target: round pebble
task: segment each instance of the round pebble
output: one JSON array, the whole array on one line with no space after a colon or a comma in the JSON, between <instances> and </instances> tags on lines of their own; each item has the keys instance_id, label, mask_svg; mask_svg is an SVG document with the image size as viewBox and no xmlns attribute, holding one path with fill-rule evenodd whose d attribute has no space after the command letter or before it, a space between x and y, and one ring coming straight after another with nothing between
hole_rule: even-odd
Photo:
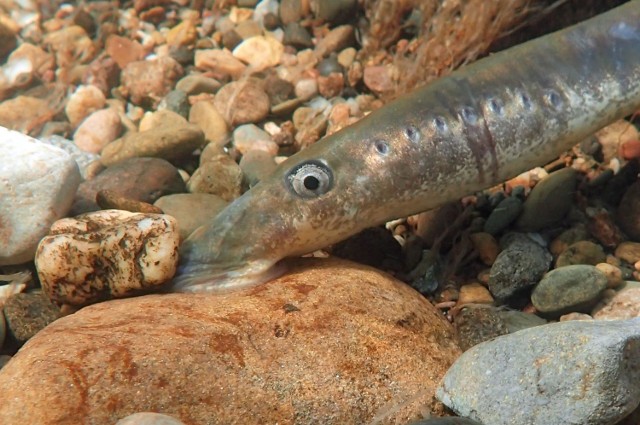
<instances>
[{"instance_id":1,"label":"round pebble","mask_svg":"<svg viewBox=\"0 0 640 425\"><path fill-rule=\"evenodd\" d=\"M606 254L601 246L591 241L580 241L571 245L559 255L556 261L556 267L561 267L571 265L584 264L595 265L606 261Z\"/></svg>"},{"instance_id":2,"label":"round pebble","mask_svg":"<svg viewBox=\"0 0 640 425\"><path fill-rule=\"evenodd\" d=\"M74 128L86 117L93 112L98 110L104 107L106 100L105 96L101 90L92 85L88 85L84 86L79 86L76 90L70 97L65 107L65 112L71 124Z\"/></svg>"},{"instance_id":3,"label":"round pebble","mask_svg":"<svg viewBox=\"0 0 640 425\"><path fill-rule=\"evenodd\" d=\"M557 268L547 273L533 291L531 296L531 300L536 309L543 314L555 317L571 312L581 312L588 313L599 299L602 292L607 286L608 278L593 265L570 265Z\"/></svg>"},{"instance_id":4,"label":"round pebble","mask_svg":"<svg viewBox=\"0 0 640 425\"><path fill-rule=\"evenodd\" d=\"M268 116L270 108L270 99L257 80L251 78L240 81L233 82L226 85L221 88L214 99L215 106L225 119L229 125L233 127L242 124L259 122Z\"/></svg>"},{"instance_id":5,"label":"round pebble","mask_svg":"<svg viewBox=\"0 0 640 425\"><path fill-rule=\"evenodd\" d=\"M491 269L488 283L488 287L494 297L500 301L505 301L527 288L536 284L548 270L551 262L551 255L541 246L523 234L511 233L501 239L512 239L508 244L501 241L501 245L506 245L498 256Z\"/></svg>"},{"instance_id":6,"label":"round pebble","mask_svg":"<svg viewBox=\"0 0 640 425\"><path fill-rule=\"evenodd\" d=\"M75 144L83 151L96 154L100 153L105 146L115 140L119 135L122 128L120 116L112 107L94 112L85 119L80 125L74 134L73 139Z\"/></svg>"}]
</instances>

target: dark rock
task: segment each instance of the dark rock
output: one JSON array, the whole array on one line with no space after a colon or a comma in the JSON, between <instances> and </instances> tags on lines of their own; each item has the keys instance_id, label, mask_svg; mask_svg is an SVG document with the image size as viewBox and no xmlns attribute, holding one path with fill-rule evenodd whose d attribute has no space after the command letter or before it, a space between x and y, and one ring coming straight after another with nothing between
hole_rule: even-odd
<instances>
[{"instance_id":1,"label":"dark rock","mask_svg":"<svg viewBox=\"0 0 640 425\"><path fill-rule=\"evenodd\" d=\"M504 247L491 268L488 287L491 292L498 301L505 301L519 292L538 283L544 274L548 271L552 258L549 252L541 246L523 234L511 233L502 238L501 243Z\"/></svg>"},{"instance_id":2,"label":"dark rock","mask_svg":"<svg viewBox=\"0 0 640 425\"><path fill-rule=\"evenodd\" d=\"M100 209L96 201L97 192L104 189L113 190L128 198L151 203L163 195L186 192L186 186L177 169L166 160L155 158L131 158L109 167L92 179L80 184L73 205L71 215L76 215L87 212L96 211Z\"/></svg>"},{"instance_id":3,"label":"dark rock","mask_svg":"<svg viewBox=\"0 0 640 425\"><path fill-rule=\"evenodd\" d=\"M20 346L23 344L46 326L60 317L60 310L46 296L39 292L35 293L21 293L10 296L6 301L3 310L9 332Z\"/></svg>"}]
</instances>

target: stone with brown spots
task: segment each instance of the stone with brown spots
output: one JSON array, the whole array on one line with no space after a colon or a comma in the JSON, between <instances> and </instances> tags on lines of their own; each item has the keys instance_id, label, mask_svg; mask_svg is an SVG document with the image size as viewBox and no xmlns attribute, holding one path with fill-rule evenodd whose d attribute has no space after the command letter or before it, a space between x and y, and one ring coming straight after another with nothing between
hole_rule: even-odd
<instances>
[{"instance_id":1,"label":"stone with brown spots","mask_svg":"<svg viewBox=\"0 0 640 425\"><path fill-rule=\"evenodd\" d=\"M270 423L288 424L405 423L431 412L441 414L441 406L433 398L436 385L459 353L451 327L430 303L409 287L372 268L340 260L302 259L292 265L287 275L258 287L223 295L187 294L153 295L92 305L57 321L35 336L0 372L0 394L11 403L0 403L0 423L74 424L83 423L113 423L135 412L150 411L171 415L187 424Z\"/></svg>"}]
</instances>

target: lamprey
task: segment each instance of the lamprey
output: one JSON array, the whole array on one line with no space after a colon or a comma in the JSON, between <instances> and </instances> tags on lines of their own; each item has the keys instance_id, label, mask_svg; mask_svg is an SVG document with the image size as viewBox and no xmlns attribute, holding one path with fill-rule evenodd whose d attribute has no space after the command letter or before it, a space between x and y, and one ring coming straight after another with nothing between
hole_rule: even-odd
<instances>
[{"instance_id":1,"label":"lamprey","mask_svg":"<svg viewBox=\"0 0 640 425\"><path fill-rule=\"evenodd\" d=\"M506 50L478 61L390 103L359 121L288 158L272 174L232 203L209 224L195 231L182 245L180 270L173 283L176 291L217 292L261 283L281 272L278 266L280 259L308 253L344 239L363 229L396 218L427 210L498 183L550 160L607 124L631 114L640 107L640 1L636 0L577 25Z\"/></svg>"}]
</instances>

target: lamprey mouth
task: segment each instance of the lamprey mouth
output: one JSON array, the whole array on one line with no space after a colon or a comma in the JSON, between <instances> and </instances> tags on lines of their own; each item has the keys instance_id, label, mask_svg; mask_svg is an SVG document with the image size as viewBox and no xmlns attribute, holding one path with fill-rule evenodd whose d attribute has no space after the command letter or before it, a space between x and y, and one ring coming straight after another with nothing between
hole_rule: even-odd
<instances>
[{"instance_id":1,"label":"lamprey mouth","mask_svg":"<svg viewBox=\"0 0 640 425\"><path fill-rule=\"evenodd\" d=\"M231 270L226 269L220 266L209 264L186 264L179 267L177 275L173 280L173 291L178 292L209 293L224 293L253 287L259 285L285 274L286 268L282 262L274 263L257 261L252 263L247 264L243 267Z\"/></svg>"}]
</instances>

